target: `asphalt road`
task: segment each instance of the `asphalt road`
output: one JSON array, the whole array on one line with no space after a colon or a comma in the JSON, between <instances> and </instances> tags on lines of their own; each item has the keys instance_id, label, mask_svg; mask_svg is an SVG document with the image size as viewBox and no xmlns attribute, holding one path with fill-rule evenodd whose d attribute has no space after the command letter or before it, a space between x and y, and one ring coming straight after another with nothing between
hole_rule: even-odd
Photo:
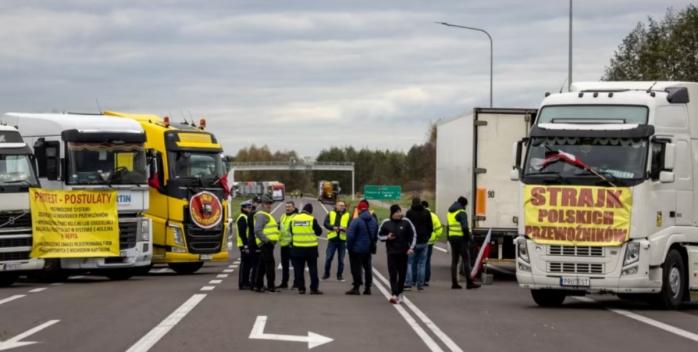
<instances>
[{"instance_id":1,"label":"asphalt road","mask_svg":"<svg viewBox=\"0 0 698 352\"><path fill-rule=\"evenodd\" d=\"M321 281L322 296L299 295L293 290L263 294L237 290L237 251L230 263L208 264L196 275L178 276L165 268L154 268L149 275L118 282L95 277L73 277L65 283L49 285L24 281L9 288L0 289L0 351L179 351L306 351L312 343L316 351L586 351L698 351L698 305L679 311L656 311L641 303L621 301L612 296L597 296L581 299L569 299L563 308L547 309L536 307L526 290L518 288L514 281L499 280L478 290L450 290L449 254L434 250L432 285L425 290L406 292L408 302L396 306L389 304L382 291L387 292L387 268L383 245L379 245L378 255L374 257L375 285L372 296L345 296L351 280L347 257L343 283L335 279L336 261L331 280ZM313 202L319 220L324 219L325 211L317 202ZM325 241L321 241L320 264L324 262Z\"/></svg>"}]
</instances>

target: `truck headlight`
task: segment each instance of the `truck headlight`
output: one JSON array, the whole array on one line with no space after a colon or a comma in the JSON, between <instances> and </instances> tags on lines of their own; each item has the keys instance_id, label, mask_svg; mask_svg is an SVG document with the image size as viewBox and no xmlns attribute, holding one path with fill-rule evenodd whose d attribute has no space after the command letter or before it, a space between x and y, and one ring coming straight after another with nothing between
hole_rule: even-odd
<instances>
[{"instance_id":1,"label":"truck headlight","mask_svg":"<svg viewBox=\"0 0 698 352\"><path fill-rule=\"evenodd\" d=\"M526 241L525 238L521 237L517 239L517 247L518 257L527 263L530 263L530 259Z\"/></svg>"},{"instance_id":2,"label":"truck headlight","mask_svg":"<svg viewBox=\"0 0 698 352\"><path fill-rule=\"evenodd\" d=\"M146 218L140 221L140 240L143 241L149 241L150 239L150 220Z\"/></svg>"},{"instance_id":3,"label":"truck headlight","mask_svg":"<svg viewBox=\"0 0 698 352\"><path fill-rule=\"evenodd\" d=\"M174 243L178 245L184 246L185 244L184 239L184 235L182 230L179 226L175 226L169 225L170 229L172 230Z\"/></svg>"},{"instance_id":4,"label":"truck headlight","mask_svg":"<svg viewBox=\"0 0 698 352\"><path fill-rule=\"evenodd\" d=\"M626 249L623 267L634 263L638 261L639 261L640 253L640 242L628 242L626 248Z\"/></svg>"}]
</instances>

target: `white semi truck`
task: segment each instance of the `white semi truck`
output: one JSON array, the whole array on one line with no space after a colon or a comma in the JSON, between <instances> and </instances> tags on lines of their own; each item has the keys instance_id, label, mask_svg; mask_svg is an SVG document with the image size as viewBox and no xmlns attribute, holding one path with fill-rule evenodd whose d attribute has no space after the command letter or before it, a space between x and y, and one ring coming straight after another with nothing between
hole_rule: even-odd
<instances>
[{"instance_id":1,"label":"white semi truck","mask_svg":"<svg viewBox=\"0 0 698 352\"><path fill-rule=\"evenodd\" d=\"M518 143L512 179L520 180L520 219L517 246L517 279L520 286L530 289L535 302L543 306L561 305L566 297L591 293L610 293L624 297L645 299L665 308L676 308L691 299L690 291L698 290L698 83L674 82L585 82L573 84L571 92L549 95L543 100L535 124L527 138Z\"/></svg>"},{"instance_id":2,"label":"white semi truck","mask_svg":"<svg viewBox=\"0 0 698 352\"><path fill-rule=\"evenodd\" d=\"M509 176L511 153L511 145L528 135L530 127L536 115L536 109L516 108L475 108L472 114L440 122L437 126L436 183L436 211L444 223L448 209L459 196L465 196L469 201L467 212L475 243L480 246L491 228L493 246L487 263L488 269L513 275L515 254L514 241L517 235L519 216L518 182L512 181Z\"/></svg>"},{"instance_id":3,"label":"white semi truck","mask_svg":"<svg viewBox=\"0 0 698 352\"><path fill-rule=\"evenodd\" d=\"M44 265L44 260L29 258L32 246L31 213L29 207L29 188L40 186L36 176L34 159L31 150L23 140L19 132L13 127L0 125L0 196L2 200L0 204L0 287L10 285L16 281L21 274L42 269Z\"/></svg>"},{"instance_id":4,"label":"white semi truck","mask_svg":"<svg viewBox=\"0 0 698 352\"><path fill-rule=\"evenodd\" d=\"M38 163L38 176L43 188L63 190L88 190L113 189L117 191L120 255L116 257L46 259L45 271L53 276L60 278L72 272L89 272L106 276L112 279L125 279L149 269L152 257L152 240L150 220L142 215L149 205L147 178L148 171L144 143L146 137L140 124L132 120L107 118L100 115L78 114L50 114L8 113L2 116L2 122L16 126L27 144L32 147Z\"/></svg>"}]
</instances>

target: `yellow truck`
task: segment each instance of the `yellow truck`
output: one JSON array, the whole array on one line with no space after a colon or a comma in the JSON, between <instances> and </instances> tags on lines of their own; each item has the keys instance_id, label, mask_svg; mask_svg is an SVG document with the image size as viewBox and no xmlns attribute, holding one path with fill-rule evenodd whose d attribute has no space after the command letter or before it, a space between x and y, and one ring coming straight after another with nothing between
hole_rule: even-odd
<instances>
[{"instance_id":1,"label":"yellow truck","mask_svg":"<svg viewBox=\"0 0 698 352\"><path fill-rule=\"evenodd\" d=\"M105 116L133 119L141 124L146 134L146 147L155 154L156 161L151 168L148 182L150 186L150 207L146 215L152 219L153 251L153 264L166 264L178 274L190 274L199 270L206 261L228 261L227 235L230 224L227 183L225 178L226 172L222 148L213 134L204 130L205 120L201 121L199 127L184 123L171 123L168 117L162 118L156 115L113 112L104 112Z\"/></svg>"}]
</instances>

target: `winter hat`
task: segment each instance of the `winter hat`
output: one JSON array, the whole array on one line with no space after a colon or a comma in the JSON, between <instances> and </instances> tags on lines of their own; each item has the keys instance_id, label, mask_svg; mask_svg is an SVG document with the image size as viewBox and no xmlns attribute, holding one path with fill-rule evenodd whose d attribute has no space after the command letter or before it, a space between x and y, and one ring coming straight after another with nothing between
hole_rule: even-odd
<instances>
[{"instance_id":1,"label":"winter hat","mask_svg":"<svg viewBox=\"0 0 698 352\"><path fill-rule=\"evenodd\" d=\"M313 213L313 208L312 204L308 203L304 205L303 210L303 211L308 213L311 214Z\"/></svg>"},{"instance_id":2,"label":"winter hat","mask_svg":"<svg viewBox=\"0 0 698 352\"><path fill-rule=\"evenodd\" d=\"M273 202L272 198L267 195L263 195L261 199L261 202L264 204L273 204Z\"/></svg>"},{"instance_id":3,"label":"winter hat","mask_svg":"<svg viewBox=\"0 0 698 352\"><path fill-rule=\"evenodd\" d=\"M419 197L415 197L413 198L412 199L412 206L417 206L421 205L421 199Z\"/></svg>"},{"instance_id":4,"label":"winter hat","mask_svg":"<svg viewBox=\"0 0 698 352\"><path fill-rule=\"evenodd\" d=\"M395 205L391 205L390 210L390 216L394 215L396 212L401 211L401 207L397 204L393 204Z\"/></svg>"},{"instance_id":5,"label":"winter hat","mask_svg":"<svg viewBox=\"0 0 698 352\"><path fill-rule=\"evenodd\" d=\"M357 208L359 212L369 209L369 205L367 201L366 200L362 200L358 203Z\"/></svg>"},{"instance_id":6,"label":"winter hat","mask_svg":"<svg viewBox=\"0 0 698 352\"><path fill-rule=\"evenodd\" d=\"M464 207L467 206L468 202L466 198L462 196L460 196L457 201L460 205Z\"/></svg>"},{"instance_id":7,"label":"winter hat","mask_svg":"<svg viewBox=\"0 0 698 352\"><path fill-rule=\"evenodd\" d=\"M427 201L423 200L421 203L422 206L426 208L430 207L429 206L429 203Z\"/></svg>"}]
</instances>

